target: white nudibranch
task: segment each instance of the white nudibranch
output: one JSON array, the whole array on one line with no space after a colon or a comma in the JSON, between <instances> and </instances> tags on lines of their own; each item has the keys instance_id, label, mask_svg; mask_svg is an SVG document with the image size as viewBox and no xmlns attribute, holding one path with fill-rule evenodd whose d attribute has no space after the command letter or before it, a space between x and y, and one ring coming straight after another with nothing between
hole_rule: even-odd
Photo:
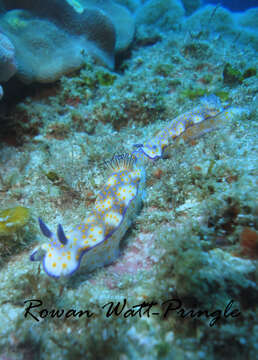
<instances>
[{"instance_id":1,"label":"white nudibranch","mask_svg":"<svg viewBox=\"0 0 258 360\"><path fill-rule=\"evenodd\" d=\"M114 261L119 254L119 245L120 241L127 230L141 205L145 176L144 169L138 166L134 157L127 154L127 156L114 157L109 165L112 169L112 173L107 180L106 184L98 195L95 204L89 217L85 219L83 223L74 227L72 231L65 235L63 228L59 223L56 235L51 231L39 217L39 225L42 232L49 239L49 243L45 243L34 250L30 258L33 261L39 261L43 259L43 267L46 273L51 276L57 278L70 275L76 271L82 263L89 272L98 267L106 265Z\"/></svg>"}]
</instances>

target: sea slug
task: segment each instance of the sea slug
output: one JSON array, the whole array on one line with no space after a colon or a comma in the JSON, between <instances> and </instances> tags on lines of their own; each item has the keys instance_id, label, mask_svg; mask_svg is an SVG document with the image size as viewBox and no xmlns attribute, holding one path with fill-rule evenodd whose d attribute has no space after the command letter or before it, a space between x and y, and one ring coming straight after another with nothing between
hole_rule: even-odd
<instances>
[{"instance_id":1,"label":"sea slug","mask_svg":"<svg viewBox=\"0 0 258 360\"><path fill-rule=\"evenodd\" d=\"M191 138L202 135L204 133L215 129L219 123L229 118L231 114L231 108L222 106L219 98L214 95L209 95L201 99L201 104L192 110L179 116L171 121L165 128L157 133L153 138L142 144L135 145L136 149L133 153L136 157L140 157L142 155L148 159L155 160L162 158L167 147L172 144L173 141L181 135L186 138Z\"/></svg>"},{"instance_id":2,"label":"sea slug","mask_svg":"<svg viewBox=\"0 0 258 360\"><path fill-rule=\"evenodd\" d=\"M43 259L43 267L47 274L53 277L65 276L70 275L79 268L82 260L89 272L98 267L106 265L114 261L119 254L119 243L125 233L131 224L133 218L140 207L143 193L143 187L145 179L144 169L136 165L136 158L131 155L126 154L119 156L115 156L109 163L112 172L103 188L98 195L93 209L90 215L80 225L75 226L66 236L62 227L59 223L57 230L57 235L50 231L41 218L39 218L39 223L42 233L49 239L49 243L45 243L34 250L30 258L33 261L38 261Z\"/></svg>"}]
</instances>

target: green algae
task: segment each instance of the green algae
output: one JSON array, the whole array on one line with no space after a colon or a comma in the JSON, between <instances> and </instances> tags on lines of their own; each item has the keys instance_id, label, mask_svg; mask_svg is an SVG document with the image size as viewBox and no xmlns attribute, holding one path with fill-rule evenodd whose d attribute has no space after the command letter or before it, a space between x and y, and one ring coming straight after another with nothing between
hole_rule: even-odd
<instances>
[{"instance_id":1,"label":"green algae","mask_svg":"<svg viewBox=\"0 0 258 360\"><path fill-rule=\"evenodd\" d=\"M99 67L97 70L93 71L93 72L87 69L87 71L82 71L81 74L81 79L84 85L89 88L93 89L101 85L102 86L112 86L117 77L116 75L106 70Z\"/></svg>"},{"instance_id":2,"label":"green algae","mask_svg":"<svg viewBox=\"0 0 258 360\"><path fill-rule=\"evenodd\" d=\"M53 171L49 171L47 174L46 172L46 176L51 182L56 183L58 181L60 181L60 178L57 173Z\"/></svg>"},{"instance_id":3,"label":"green algae","mask_svg":"<svg viewBox=\"0 0 258 360\"><path fill-rule=\"evenodd\" d=\"M218 90L214 92L216 96L218 96L222 102L225 102L229 100L230 96L229 92L221 90Z\"/></svg>"},{"instance_id":4,"label":"green algae","mask_svg":"<svg viewBox=\"0 0 258 360\"><path fill-rule=\"evenodd\" d=\"M228 63L224 66L223 73L223 82L228 85L236 85L241 84L243 80L243 76L241 72L236 68L235 68L229 63Z\"/></svg>"},{"instance_id":5,"label":"green algae","mask_svg":"<svg viewBox=\"0 0 258 360\"><path fill-rule=\"evenodd\" d=\"M212 94L211 93L210 91L204 88L197 87L195 88L188 88L181 91L179 95L179 99L182 101L186 98L191 100L195 100L201 97L208 95ZM220 90L215 90L213 93L217 96L219 97L222 102L228 101L230 97L230 93L228 91ZM209 79L211 78L209 77L208 77Z\"/></svg>"},{"instance_id":6,"label":"green algae","mask_svg":"<svg viewBox=\"0 0 258 360\"><path fill-rule=\"evenodd\" d=\"M200 41L196 41L185 44L183 48L183 52L185 56L190 56L197 59L203 59L208 58L211 54L211 49L208 43Z\"/></svg>"},{"instance_id":7,"label":"green algae","mask_svg":"<svg viewBox=\"0 0 258 360\"><path fill-rule=\"evenodd\" d=\"M96 74L97 80L100 85L105 86L109 86L113 85L115 80L116 80L117 76L114 74L113 74L110 72L102 70L103 71L99 70Z\"/></svg>"},{"instance_id":8,"label":"green algae","mask_svg":"<svg viewBox=\"0 0 258 360\"><path fill-rule=\"evenodd\" d=\"M202 82L205 84L209 84L212 83L213 77L211 74L205 74L202 78Z\"/></svg>"},{"instance_id":9,"label":"green algae","mask_svg":"<svg viewBox=\"0 0 258 360\"><path fill-rule=\"evenodd\" d=\"M154 69L154 72L159 75L164 76L166 77L170 75L174 68L174 65L169 63L159 63L159 65L158 63Z\"/></svg>"},{"instance_id":10,"label":"green algae","mask_svg":"<svg viewBox=\"0 0 258 360\"><path fill-rule=\"evenodd\" d=\"M183 90L179 95L180 100L183 101L184 98L189 98L187 99L193 100L198 99L196 98L201 97L209 94L209 93L206 89L202 88L190 88Z\"/></svg>"},{"instance_id":11,"label":"green algae","mask_svg":"<svg viewBox=\"0 0 258 360\"><path fill-rule=\"evenodd\" d=\"M257 72L256 68L254 67L247 68L243 73L238 69L233 67L232 66L230 63L228 63L224 66L223 73L223 82L228 85L235 85L240 84L244 81L243 80L251 77L256 76Z\"/></svg>"},{"instance_id":12,"label":"green algae","mask_svg":"<svg viewBox=\"0 0 258 360\"><path fill-rule=\"evenodd\" d=\"M169 82L170 87L171 86L176 86L174 87L181 85L181 81L178 79L170 79Z\"/></svg>"},{"instance_id":13,"label":"green algae","mask_svg":"<svg viewBox=\"0 0 258 360\"><path fill-rule=\"evenodd\" d=\"M247 69L246 69L243 74L243 78L245 79L251 77L256 76L257 72L256 68L251 67Z\"/></svg>"}]
</instances>

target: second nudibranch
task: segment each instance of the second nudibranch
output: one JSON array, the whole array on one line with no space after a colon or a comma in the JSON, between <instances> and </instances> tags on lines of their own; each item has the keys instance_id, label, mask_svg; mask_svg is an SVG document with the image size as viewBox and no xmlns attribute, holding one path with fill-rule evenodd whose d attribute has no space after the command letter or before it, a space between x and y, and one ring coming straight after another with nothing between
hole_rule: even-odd
<instances>
[{"instance_id":1,"label":"second nudibranch","mask_svg":"<svg viewBox=\"0 0 258 360\"><path fill-rule=\"evenodd\" d=\"M137 149L132 153L139 158L145 159L156 160L162 157L166 148L173 143L174 140L180 136L182 136L188 132L189 138L191 138L190 130L195 131L200 134L206 131L216 128L217 125L221 120L228 119L230 115L230 109L226 106L222 105L219 98L214 95L210 95L201 99L201 104L192 110L181 115L174 119L162 130L149 140L142 144L136 145Z\"/></svg>"},{"instance_id":2,"label":"second nudibranch","mask_svg":"<svg viewBox=\"0 0 258 360\"><path fill-rule=\"evenodd\" d=\"M141 204L144 182L145 178L144 169L139 167L136 162L134 157L130 156L118 161L117 159L111 164L112 172L98 196L91 214L79 225L75 226L66 236L61 225L58 225L57 234L50 231L43 221L39 217L39 223L42 233L49 238L49 242L42 245L34 250L31 256L31 261L37 261L43 259L43 267L47 274L53 277L65 276L70 275L78 269L82 260L86 267L87 271L91 271L98 267L109 264L116 259L119 253L119 245L120 241L130 225Z\"/></svg>"}]
</instances>

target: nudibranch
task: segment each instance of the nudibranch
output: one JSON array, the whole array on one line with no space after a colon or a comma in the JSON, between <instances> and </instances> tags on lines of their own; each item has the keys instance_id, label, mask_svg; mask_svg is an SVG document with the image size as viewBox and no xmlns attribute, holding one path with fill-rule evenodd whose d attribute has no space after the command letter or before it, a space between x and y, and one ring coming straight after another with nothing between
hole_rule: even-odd
<instances>
[{"instance_id":1,"label":"nudibranch","mask_svg":"<svg viewBox=\"0 0 258 360\"><path fill-rule=\"evenodd\" d=\"M119 254L119 245L120 241L127 230L141 205L142 200L145 177L144 169L137 164L136 158L132 155L124 154L126 155L115 156L108 162L112 172L108 178L105 185L98 195L94 206L90 215L80 225L76 226L69 232L65 235L63 228L59 223L57 230L57 234L54 234L46 225L40 217L39 220L39 225L43 235L47 237L49 241L36 248L31 255L30 260L37 261L43 260L43 267L46 273L52 277L57 278L70 275L78 269L82 261L88 272L98 267L106 265L114 261Z\"/></svg>"},{"instance_id":2,"label":"nudibranch","mask_svg":"<svg viewBox=\"0 0 258 360\"><path fill-rule=\"evenodd\" d=\"M201 98L201 104L190 111L181 115L174 119L162 130L158 132L156 136L144 143L135 145L136 149L133 153L137 158L147 158L152 160L156 160L162 157L166 148L171 145L174 140L180 136L184 137L185 136L190 138L194 136L194 133L198 134L214 129L221 120L228 119L230 115L230 110L228 106L223 106L218 97L214 95Z\"/></svg>"},{"instance_id":3,"label":"nudibranch","mask_svg":"<svg viewBox=\"0 0 258 360\"><path fill-rule=\"evenodd\" d=\"M217 125L237 114L239 110L221 104L219 98L213 95L201 99L201 104L189 112L183 114L172 120L167 126L148 141L142 144L135 145L135 150L130 154L116 155L109 161L104 162L112 171L104 187L97 197L95 204L90 215L85 219L83 223L75 227L66 235L60 223L55 234L48 228L41 218L39 218L39 225L43 235L49 238L49 242L41 245L34 250L30 257L32 261L43 261L43 267L47 274L57 278L70 275L79 269L82 259L87 271L92 271L96 268L113 262L119 254L119 247L120 241L129 227L141 204L144 193L145 174L144 163L149 160L155 160L163 157L165 151L179 136L190 139L217 128Z\"/></svg>"}]
</instances>

